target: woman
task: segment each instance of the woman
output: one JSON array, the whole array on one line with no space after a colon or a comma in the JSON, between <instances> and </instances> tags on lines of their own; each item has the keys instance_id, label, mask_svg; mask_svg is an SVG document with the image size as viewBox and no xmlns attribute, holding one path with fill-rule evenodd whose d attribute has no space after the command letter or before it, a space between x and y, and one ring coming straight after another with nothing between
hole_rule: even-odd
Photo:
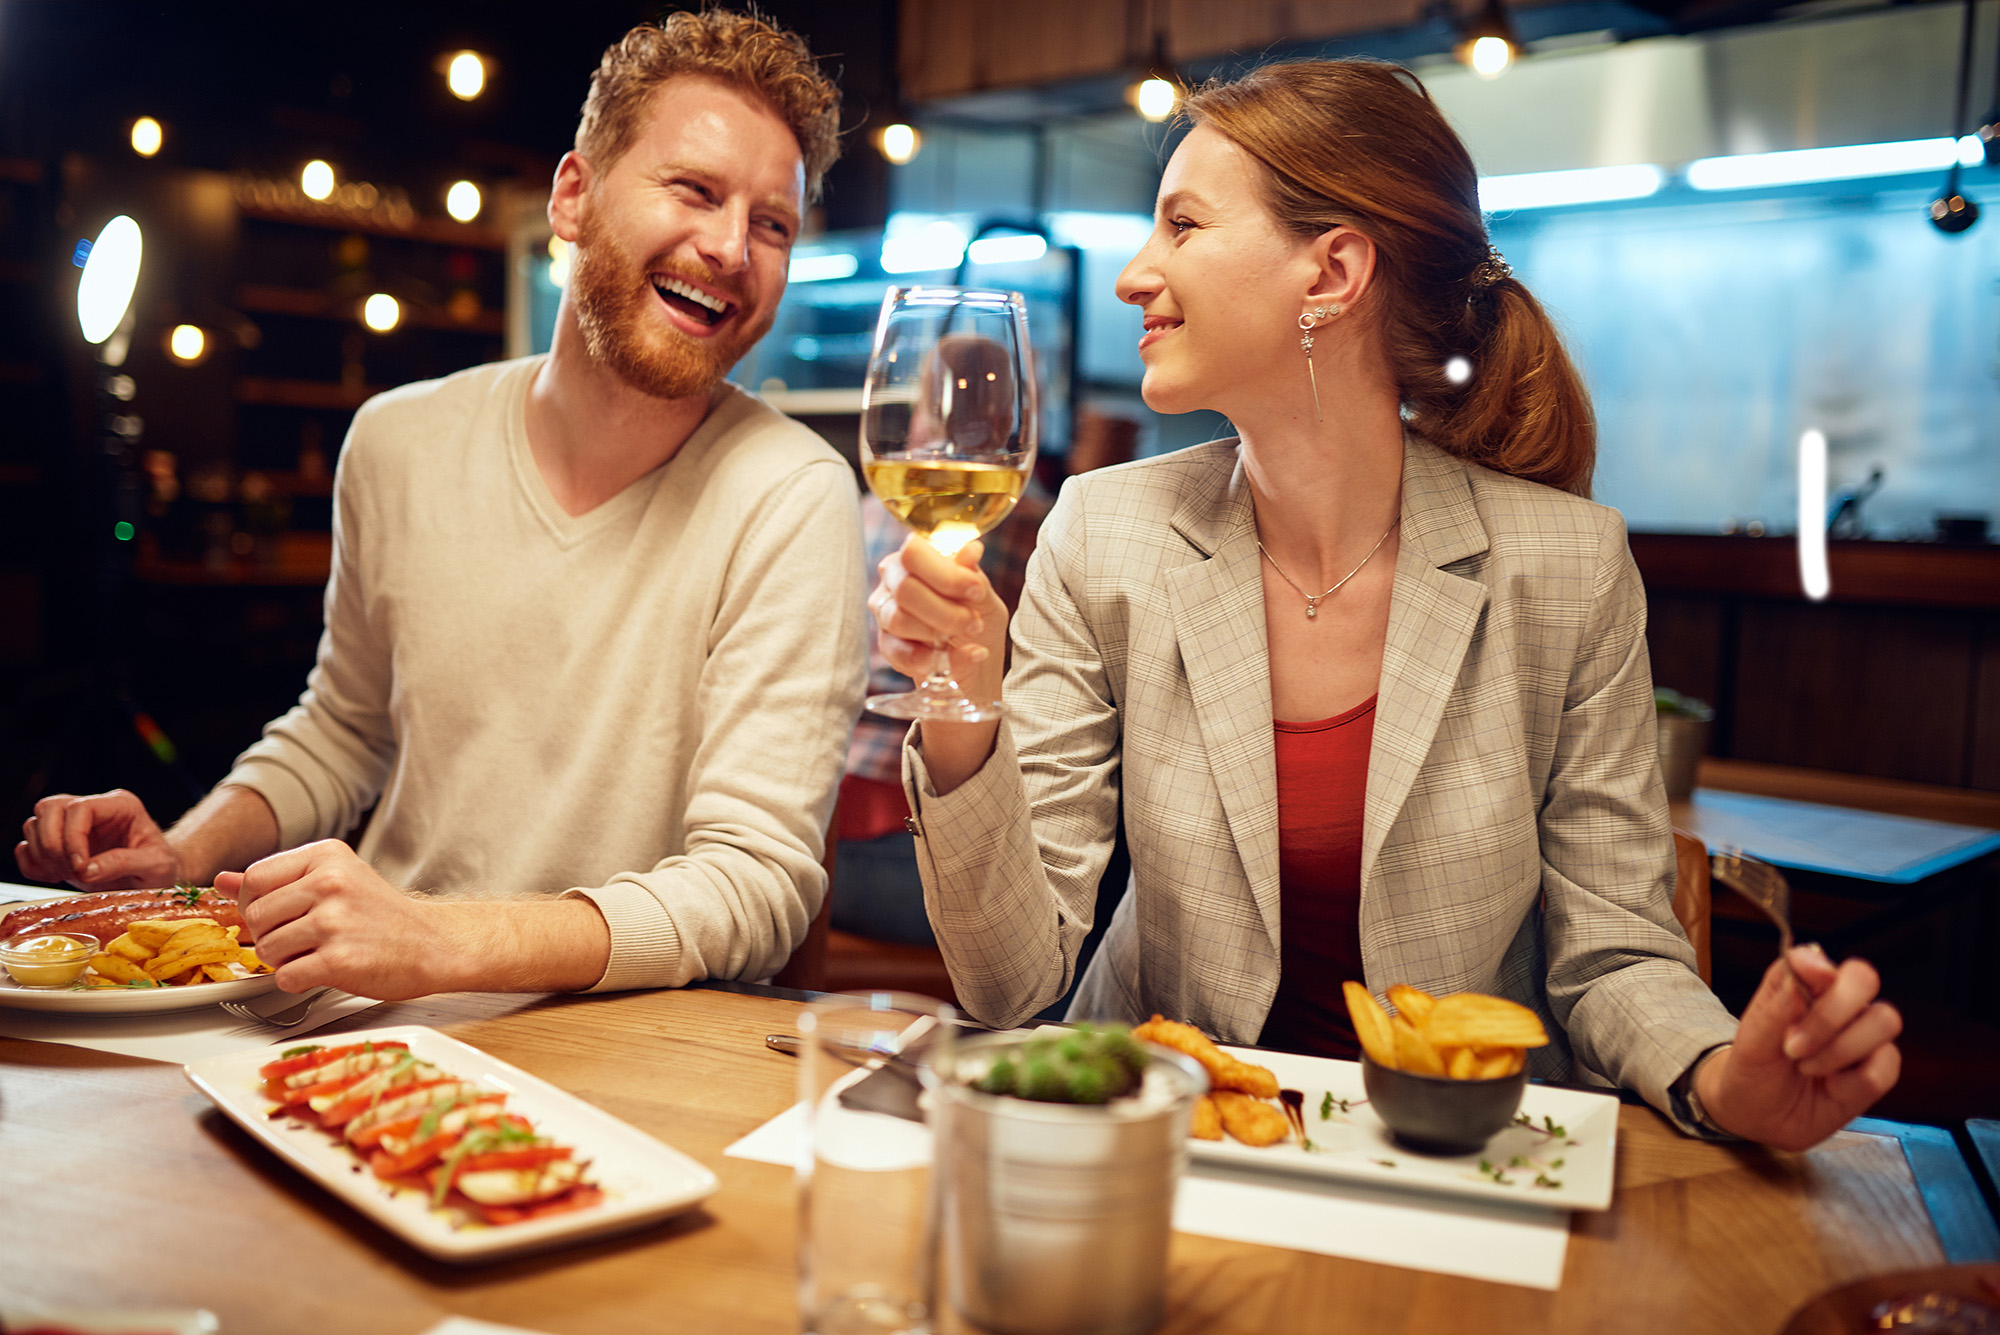
<instances>
[{"instance_id":1,"label":"woman","mask_svg":"<svg viewBox=\"0 0 2000 1335\"><path fill-rule=\"evenodd\" d=\"M1674 860L1657 761L1641 587L1617 513L1586 501L1595 443L1586 395L1545 314L1487 244L1471 161L1415 78L1386 63L1346 61L1276 64L1189 98L1190 132L1165 170L1151 239L1119 278L1119 297L1144 311L1144 398L1156 410L1222 412L1239 436L1071 481L1045 525L1017 619L1002 724L920 724L905 752L929 911L961 999L984 1021L1015 1023L1064 992L1120 815L1131 850L1134 878L1078 995L1077 1013L1122 1019L1159 1011L1231 1040L1338 1054L1352 1049L1337 990L1342 978L1504 994L1538 1010L1558 1040L1536 1056L1538 1075L1602 1077L1637 1091L1687 1129L1803 1148L1830 1134L1895 1082L1900 1021L1865 963L1794 952L1809 1000L1774 966L1739 1026L1700 982L1671 911ZM999 696L1005 616L966 550L953 562L917 541L886 562L873 601L885 657L907 672L945 640L970 694Z\"/></svg>"}]
</instances>

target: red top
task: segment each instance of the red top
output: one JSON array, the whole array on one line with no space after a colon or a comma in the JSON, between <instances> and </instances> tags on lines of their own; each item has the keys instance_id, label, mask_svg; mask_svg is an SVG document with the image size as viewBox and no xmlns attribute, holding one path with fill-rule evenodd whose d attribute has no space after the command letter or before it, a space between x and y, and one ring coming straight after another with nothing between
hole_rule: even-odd
<instances>
[{"instance_id":1,"label":"red top","mask_svg":"<svg viewBox=\"0 0 2000 1335\"><path fill-rule=\"evenodd\" d=\"M1353 1059L1359 1052L1340 986L1345 979L1364 981L1359 934L1360 873L1364 803L1376 697L1338 716L1314 722L1274 721L1279 824L1281 909L1281 975L1278 991L1258 1043L1284 1051Z\"/></svg>"}]
</instances>

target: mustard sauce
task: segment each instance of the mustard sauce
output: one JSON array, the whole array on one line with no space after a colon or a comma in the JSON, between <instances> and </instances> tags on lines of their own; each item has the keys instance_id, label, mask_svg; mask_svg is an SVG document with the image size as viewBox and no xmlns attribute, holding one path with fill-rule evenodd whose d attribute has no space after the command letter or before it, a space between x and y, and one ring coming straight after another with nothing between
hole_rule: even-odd
<instances>
[{"instance_id":1,"label":"mustard sauce","mask_svg":"<svg viewBox=\"0 0 2000 1335\"><path fill-rule=\"evenodd\" d=\"M0 962L17 983L27 987L60 987L72 983L82 974L96 946L94 939L60 934L42 934L11 941L0 947Z\"/></svg>"}]
</instances>

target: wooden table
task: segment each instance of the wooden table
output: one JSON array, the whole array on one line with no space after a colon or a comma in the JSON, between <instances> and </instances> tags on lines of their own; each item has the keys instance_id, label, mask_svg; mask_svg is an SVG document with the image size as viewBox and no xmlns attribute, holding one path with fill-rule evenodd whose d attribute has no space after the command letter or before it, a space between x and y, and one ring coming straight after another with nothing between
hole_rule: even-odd
<instances>
[{"instance_id":1,"label":"wooden table","mask_svg":"<svg viewBox=\"0 0 2000 1335\"><path fill-rule=\"evenodd\" d=\"M109 1306L209 1307L227 1332L415 1335L450 1313L560 1333L795 1331L792 1175L789 1170L723 1157L723 1148L793 1100L794 1062L763 1047L763 1034L790 1029L798 1003L780 995L689 989L586 999L456 995L378 1007L323 1031L413 1023L433 1025L544 1078L688 1152L718 1173L722 1187L703 1210L639 1233L484 1268L460 1269L425 1259L299 1177L214 1111L175 1067L64 1046L0 1039L0 1295L19 1302L87 1298ZM1941 1264L1944 1254L1901 1147L1893 1136L1846 1131L1806 1156L1684 1140L1647 1108L1622 1108L1616 1203L1611 1212L1576 1214L1562 1287L1553 1293L1176 1234L1167 1332L1579 1332L1771 1332L1816 1292L1871 1274Z\"/></svg>"}]
</instances>

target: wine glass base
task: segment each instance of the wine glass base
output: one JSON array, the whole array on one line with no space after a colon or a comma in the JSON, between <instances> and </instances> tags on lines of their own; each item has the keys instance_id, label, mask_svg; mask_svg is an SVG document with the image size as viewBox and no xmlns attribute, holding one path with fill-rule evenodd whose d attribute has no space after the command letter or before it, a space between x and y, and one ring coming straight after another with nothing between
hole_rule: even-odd
<instances>
[{"instance_id":1,"label":"wine glass base","mask_svg":"<svg viewBox=\"0 0 2000 1335\"><path fill-rule=\"evenodd\" d=\"M998 720L1005 713L1000 701L977 702L956 693L925 690L921 688L907 692L872 696L865 701L865 710L876 715L898 719L972 723Z\"/></svg>"}]
</instances>

